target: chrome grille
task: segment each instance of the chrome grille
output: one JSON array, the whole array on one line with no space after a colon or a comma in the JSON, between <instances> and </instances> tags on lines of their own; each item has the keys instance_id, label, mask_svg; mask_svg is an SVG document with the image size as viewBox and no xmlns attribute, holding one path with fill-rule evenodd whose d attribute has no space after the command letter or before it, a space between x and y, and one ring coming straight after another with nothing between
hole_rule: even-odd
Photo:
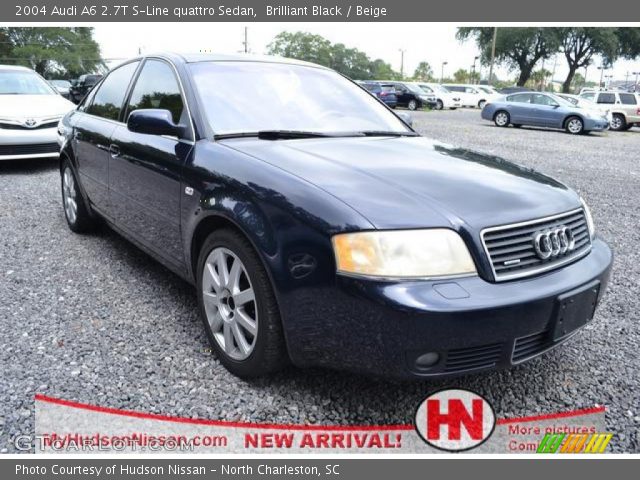
<instances>
[{"instance_id":1,"label":"chrome grille","mask_svg":"<svg viewBox=\"0 0 640 480\"><path fill-rule=\"evenodd\" d=\"M529 276L556 268L568 263L588 253L591 247L591 241L584 212L581 208L573 211L562 214L526 222L510 225L489 228L482 231L482 239L485 251L490 261L495 280L502 281ZM534 245L534 239L538 233L550 231L562 227L567 227L573 235L574 245L572 250L559 254L547 259L541 259Z\"/></svg>"}]
</instances>

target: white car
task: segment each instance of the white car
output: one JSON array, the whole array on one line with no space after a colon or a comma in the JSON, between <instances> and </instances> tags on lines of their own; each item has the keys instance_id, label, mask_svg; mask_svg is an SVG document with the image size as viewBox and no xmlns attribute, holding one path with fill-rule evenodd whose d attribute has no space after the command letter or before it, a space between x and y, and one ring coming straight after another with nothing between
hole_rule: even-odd
<instances>
[{"instance_id":1,"label":"white car","mask_svg":"<svg viewBox=\"0 0 640 480\"><path fill-rule=\"evenodd\" d=\"M66 113L75 108L74 104L65 99L45 80L34 71L24 67L0 65L0 160L12 160L30 158L38 158L57 157L59 153L57 126L59 121Z\"/></svg>"},{"instance_id":2,"label":"white car","mask_svg":"<svg viewBox=\"0 0 640 480\"><path fill-rule=\"evenodd\" d=\"M580 94L581 98L594 102L595 106L602 111L609 112L612 117L610 121L610 129L614 131L627 131L635 125L640 126L640 95L636 93L623 92L619 91L595 91L593 92L584 92Z\"/></svg>"},{"instance_id":3,"label":"white car","mask_svg":"<svg viewBox=\"0 0 640 480\"><path fill-rule=\"evenodd\" d=\"M416 84L424 91L435 96L436 98L436 104L434 108L437 110L448 109L455 109L462 106L460 95L457 94L450 91L441 85L434 83L427 83L417 82Z\"/></svg>"},{"instance_id":4,"label":"white car","mask_svg":"<svg viewBox=\"0 0 640 480\"><path fill-rule=\"evenodd\" d=\"M463 106L483 108L487 102L503 96L496 91L487 91L490 87L478 85L460 84L444 84L443 86L450 91L460 95Z\"/></svg>"}]
</instances>

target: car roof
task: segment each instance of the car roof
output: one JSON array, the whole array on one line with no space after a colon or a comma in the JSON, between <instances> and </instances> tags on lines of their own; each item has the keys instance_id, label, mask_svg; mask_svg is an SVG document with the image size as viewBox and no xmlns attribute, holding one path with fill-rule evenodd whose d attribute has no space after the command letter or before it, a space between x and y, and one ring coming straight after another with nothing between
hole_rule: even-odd
<instances>
[{"instance_id":1,"label":"car roof","mask_svg":"<svg viewBox=\"0 0 640 480\"><path fill-rule=\"evenodd\" d=\"M208 53L187 53L157 52L159 53L141 55L139 58L159 57L178 62L190 63L211 62L251 62L276 63L298 65L327 69L329 68L316 64L300 60L276 56L245 54L230 54Z\"/></svg>"},{"instance_id":2,"label":"car roof","mask_svg":"<svg viewBox=\"0 0 640 480\"><path fill-rule=\"evenodd\" d=\"M11 65L0 65L0 69L5 70L27 71L29 71L33 72L33 70L29 68L21 66Z\"/></svg>"}]
</instances>

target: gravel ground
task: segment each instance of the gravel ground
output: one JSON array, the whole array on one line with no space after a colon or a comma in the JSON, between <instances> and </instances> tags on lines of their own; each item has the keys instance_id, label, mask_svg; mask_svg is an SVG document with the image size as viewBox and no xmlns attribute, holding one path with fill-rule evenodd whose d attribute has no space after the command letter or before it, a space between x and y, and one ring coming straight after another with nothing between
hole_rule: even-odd
<instances>
[{"instance_id":1,"label":"gravel ground","mask_svg":"<svg viewBox=\"0 0 640 480\"><path fill-rule=\"evenodd\" d=\"M611 243L617 254L611 285L592 325L568 344L524 365L509 370L442 381L396 383L321 370L288 370L270 378L247 382L231 376L210 354L196 309L196 295L192 288L107 228L90 236L76 236L66 227L59 197L59 176L53 161L0 163L0 365L0 450L13 451L11 437L34 432L34 393L39 393L106 406L193 417L262 422L288 422L318 424L355 424L410 423L417 403L435 388L460 386L480 392L492 402L499 417L528 415L605 404L608 428L614 433L613 450L640 452L640 407L638 370L640 291L640 212L640 129L575 137L559 132L531 129L500 129L480 120L478 111L414 112L415 125L423 134L451 143L502 156L557 177L580 192L591 205L599 234Z\"/></svg>"}]
</instances>

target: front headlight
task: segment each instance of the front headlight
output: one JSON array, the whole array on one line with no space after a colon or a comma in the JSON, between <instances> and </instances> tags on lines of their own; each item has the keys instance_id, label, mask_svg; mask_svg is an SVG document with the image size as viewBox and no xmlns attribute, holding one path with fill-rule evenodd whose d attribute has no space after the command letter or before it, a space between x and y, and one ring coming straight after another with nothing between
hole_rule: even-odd
<instances>
[{"instance_id":1,"label":"front headlight","mask_svg":"<svg viewBox=\"0 0 640 480\"><path fill-rule=\"evenodd\" d=\"M475 265L465 244L457 233L448 229L428 229L420 230L373 231L338 234L332 238L338 271L343 273L375 277L389 277L418 278L476 274Z\"/></svg>"},{"instance_id":2,"label":"front headlight","mask_svg":"<svg viewBox=\"0 0 640 480\"><path fill-rule=\"evenodd\" d=\"M595 235L595 229L593 219L589 208L583 198L582 197L580 198L582 205L583 209L585 213L585 216L589 233L590 234L590 238L593 239Z\"/></svg>"}]
</instances>

